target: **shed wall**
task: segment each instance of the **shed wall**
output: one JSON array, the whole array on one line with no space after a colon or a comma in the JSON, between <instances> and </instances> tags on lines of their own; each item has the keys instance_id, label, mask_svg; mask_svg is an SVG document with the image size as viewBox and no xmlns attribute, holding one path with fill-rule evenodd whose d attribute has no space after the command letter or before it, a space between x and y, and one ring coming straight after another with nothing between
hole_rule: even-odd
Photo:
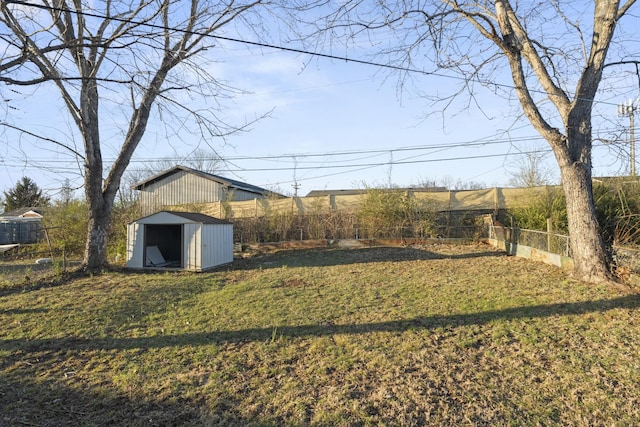
<instances>
[{"instance_id":1,"label":"shed wall","mask_svg":"<svg viewBox=\"0 0 640 427\"><path fill-rule=\"evenodd\" d=\"M141 205L149 212L157 210L165 206L204 202L208 203L222 201L223 191L222 186L217 182L183 171L178 171L160 181L152 183L142 190L140 196Z\"/></svg>"},{"instance_id":2,"label":"shed wall","mask_svg":"<svg viewBox=\"0 0 640 427\"><path fill-rule=\"evenodd\" d=\"M183 244L184 246L183 251L185 259L184 260L184 269L192 271L203 271L203 261L201 257L202 253L202 232L201 234L202 224L194 223L189 224L184 224L184 239Z\"/></svg>"},{"instance_id":3,"label":"shed wall","mask_svg":"<svg viewBox=\"0 0 640 427\"><path fill-rule=\"evenodd\" d=\"M216 225L210 224L204 224L202 230L202 260L203 268L205 269L229 263L233 261L233 226L229 224L220 224Z\"/></svg>"},{"instance_id":4,"label":"shed wall","mask_svg":"<svg viewBox=\"0 0 640 427\"><path fill-rule=\"evenodd\" d=\"M26 220L22 219L15 219L17 220L0 221L0 244L28 244L37 243L40 232L40 219L35 220L31 219Z\"/></svg>"},{"instance_id":5,"label":"shed wall","mask_svg":"<svg viewBox=\"0 0 640 427\"><path fill-rule=\"evenodd\" d=\"M144 242L143 229L145 228L138 223L134 222L127 225L127 239L126 262L127 268L143 268L143 253L144 255L143 246Z\"/></svg>"}]
</instances>

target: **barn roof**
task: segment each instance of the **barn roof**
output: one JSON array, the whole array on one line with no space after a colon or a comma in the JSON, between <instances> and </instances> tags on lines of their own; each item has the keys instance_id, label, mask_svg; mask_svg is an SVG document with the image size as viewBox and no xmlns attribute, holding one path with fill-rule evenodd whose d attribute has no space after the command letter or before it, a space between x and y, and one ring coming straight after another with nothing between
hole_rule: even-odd
<instances>
[{"instance_id":1,"label":"barn roof","mask_svg":"<svg viewBox=\"0 0 640 427\"><path fill-rule=\"evenodd\" d=\"M134 185L132 188L136 190L142 190L149 185L161 181L170 176L181 171L193 174L202 178L217 182L227 187L254 193L261 195L273 194L273 192L263 188L236 180L223 177L206 172L201 171L184 166L179 165L159 173L149 178Z\"/></svg>"}]
</instances>

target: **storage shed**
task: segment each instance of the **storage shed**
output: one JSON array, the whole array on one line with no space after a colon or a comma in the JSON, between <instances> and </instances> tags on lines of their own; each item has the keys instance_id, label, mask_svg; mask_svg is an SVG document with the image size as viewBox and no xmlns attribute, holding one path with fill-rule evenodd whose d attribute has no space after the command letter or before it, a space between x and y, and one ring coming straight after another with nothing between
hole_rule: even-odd
<instances>
[{"instance_id":1,"label":"storage shed","mask_svg":"<svg viewBox=\"0 0 640 427\"><path fill-rule=\"evenodd\" d=\"M27 207L5 212L0 215L0 245L30 244L37 243L42 230L41 223L43 217L41 208Z\"/></svg>"},{"instance_id":2,"label":"storage shed","mask_svg":"<svg viewBox=\"0 0 640 427\"><path fill-rule=\"evenodd\" d=\"M161 211L128 224L127 229L127 268L138 269L179 269L191 271L204 271L233 261L233 226L230 222L198 213Z\"/></svg>"}]
</instances>

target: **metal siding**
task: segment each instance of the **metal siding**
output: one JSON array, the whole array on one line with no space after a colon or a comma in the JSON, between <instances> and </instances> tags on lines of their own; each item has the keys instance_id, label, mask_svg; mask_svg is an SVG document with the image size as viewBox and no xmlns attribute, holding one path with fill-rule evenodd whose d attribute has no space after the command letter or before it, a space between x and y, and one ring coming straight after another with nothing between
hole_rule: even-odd
<instances>
[{"instance_id":1,"label":"metal siding","mask_svg":"<svg viewBox=\"0 0 640 427\"><path fill-rule=\"evenodd\" d=\"M203 243L202 245L203 267L208 268L214 267L219 264L216 259L216 254L217 250L216 248L218 237L217 232L219 225L207 224L203 229Z\"/></svg>"},{"instance_id":2,"label":"metal siding","mask_svg":"<svg viewBox=\"0 0 640 427\"><path fill-rule=\"evenodd\" d=\"M149 184L141 193L141 202L147 214L161 209L166 206L178 205L196 203L207 203L220 201L223 190L223 186L215 181L209 180L185 171L179 171L162 180Z\"/></svg>"},{"instance_id":3,"label":"metal siding","mask_svg":"<svg viewBox=\"0 0 640 427\"><path fill-rule=\"evenodd\" d=\"M258 198L263 198L263 196L258 195L254 193L236 189L232 191L231 201L241 201L252 200Z\"/></svg>"},{"instance_id":4,"label":"metal siding","mask_svg":"<svg viewBox=\"0 0 640 427\"><path fill-rule=\"evenodd\" d=\"M231 224L220 224L216 225L206 225L207 231L203 235L203 268L209 268L228 263L233 262L233 229Z\"/></svg>"},{"instance_id":5,"label":"metal siding","mask_svg":"<svg viewBox=\"0 0 640 427\"><path fill-rule=\"evenodd\" d=\"M172 204L181 204L196 203L215 202L220 200L219 195L221 185L217 182L200 177L183 171L179 175L172 186L172 198L167 201L167 205Z\"/></svg>"},{"instance_id":6,"label":"metal siding","mask_svg":"<svg viewBox=\"0 0 640 427\"><path fill-rule=\"evenodd\" d=\"M220 249L220 264L224 264L233 262L233 250L234 246L233 237L233 225L225 225L220 227L222 228L221 236L221 243L222 247Z\"/></svg>"},{"instance_id":7,"label":"metal siding","mask_svg":"<svg viewBox=\"0 0 640 427\"><path fill-rule=\"evenodd\" d=\"M144 227L142 227L136 222L127 225L127 240L126 263L127 268L143 268L143 243L144 239L143 232Z\"/></svg>"},{"instance_id":8,"label":"metal siding","mask_svg":"<svg viewBox=\"0 0 640 427\"><path fill-rule=\"evenodd\" d=\"M183 231L183 243L184 269L192 271L202 271L201 248L201 224L184 224Z\"/></svg>"}]
</instances>

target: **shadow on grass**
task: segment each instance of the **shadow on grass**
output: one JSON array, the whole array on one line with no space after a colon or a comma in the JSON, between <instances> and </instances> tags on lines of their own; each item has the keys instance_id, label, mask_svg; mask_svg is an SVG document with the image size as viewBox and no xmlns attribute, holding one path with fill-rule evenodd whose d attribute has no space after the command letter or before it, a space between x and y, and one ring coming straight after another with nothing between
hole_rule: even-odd
<instances>
[{"instance_id":1,"label":"shadow on grass","mask_svg":"<svg viewBox=\"0 0 640 427\"><path fill-rule=\"evenodd\" d=\"M332 248L294 249L282 250L278 252L258 255L251 257L234 261L227 269L232 270L245 270L286 267L321 267L374 262L391 262L454 259L468 259L472 258L506 256L505 252L487 246L485 250L480 250L475 246L457 246L466 249L470 252L450 254L440 253L416 247L398 247L380 246L382 247L358 248Z\"/></svg>"},{"instance_id":2,"label":"shadow on grass","mask_svg":"<svg viewBox=\"0 0 640 427\"><path fill-rule=\"evenodd\" d=\"M80 338L74 337L30 340L24 339L13 339L0 341L0 349L15 351L31 352L47 350L128 349L161 348L165 347L206 345L214 343L256 341L268 341L275 336L296 337L317 337L338 334L362 334L380 332L401 332L413 329L432 329L440 327L457 327L473 325L481 325L498 320L512 320L530 318L542 318L556 316L578 315L601 312L619 308L634 309L640 308L640 295L630 295L612 299L571 303L563 303L521 307L467 314L458 314L439 316L428 316L402 320L360 324L342 324L280 326L269 328L256 328L233 331L204 332L129 338Z\"/></svg>"},{"instance_id":3,"label":"shadow on grass","mask_svg":"<svg viewBox=\"0 0 640 427\"><path fill-rule=\"evenodd\" d=\"M65 425L80 426L88 425L99 426L144 426L221 425L261 425L263 420L247 419L236 409L238 405L237 398L230 395L222 395L205 402L194 399L178 397L153 400L138 393L104 389L78 388L66 383L64 379L35 379L37 375L32 372L21 372L21 377L9 375L0 377L0 395L3 403L0 407L0 426L61 426Z\"/></svg>"},{"instance_id":4,"label":"shadow on grass","mask_svg":"<svg viewBox=\"0 0 640 427\"><path fill-rule=\"evenodd\" d=\"M55 268L52 264L48 264L43 268L39 270L37 274L26 275L17 278L13 277L11 285L0 286L0 297L21 293L36 291L42 289L60 286L64 285L76 279L88 276L88 274L79 270L76 266L69 268L62 272L56 272Z\"/></svg>"}]
</instances>

